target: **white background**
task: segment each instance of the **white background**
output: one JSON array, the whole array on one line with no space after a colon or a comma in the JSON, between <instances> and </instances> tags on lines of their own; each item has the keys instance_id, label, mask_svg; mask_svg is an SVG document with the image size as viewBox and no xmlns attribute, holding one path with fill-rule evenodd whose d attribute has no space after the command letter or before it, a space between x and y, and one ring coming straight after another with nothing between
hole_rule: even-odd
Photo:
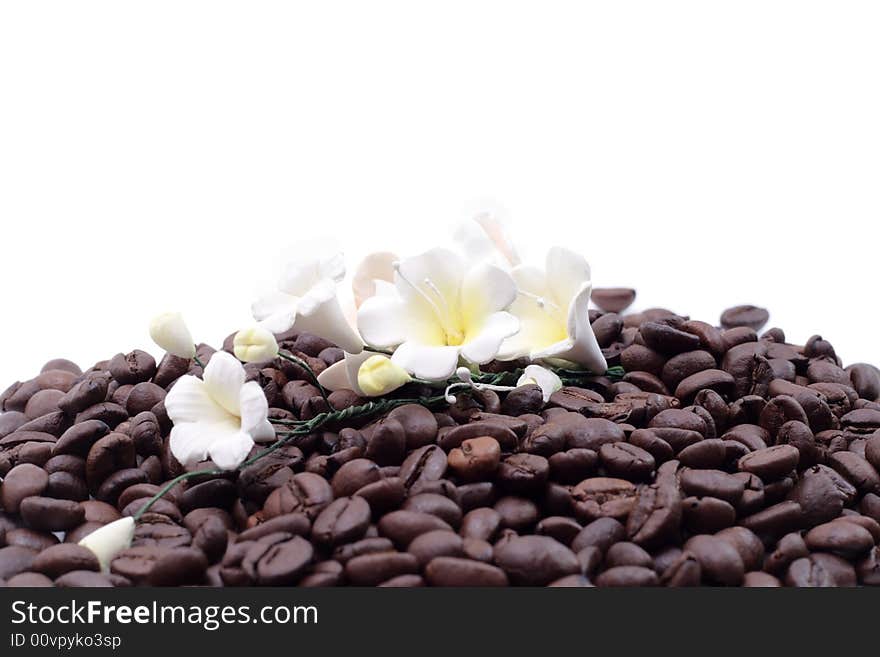
<instances>
[{"instance_id":1,"label":"white background","mask_svg":"<svg viewBox=\"0 0 880 657\"><path fill-rule=\"evenodd\" d=\"M537 255L554 242L582 250L591 261L595 286L628 285L639 289L638 307L661 305L713 322L727 305L765 304L793 342L821 332L847 361L879 362L877 272L880 158L880 5L876 2L479 2L160 2L112 2L4 2L0 7L0 277L2 293L0 383L33 376L48 357L70 356L84 365L134 347L152 348L145 328L152 314L169 309L183 310L196 337L216 343L248 320L250 304L279 247L330 232L346 247L351 264L371 247L414 253L443 240L476 200L488 198L503 204L518 235Z\"/></svg>"}]
</instances>

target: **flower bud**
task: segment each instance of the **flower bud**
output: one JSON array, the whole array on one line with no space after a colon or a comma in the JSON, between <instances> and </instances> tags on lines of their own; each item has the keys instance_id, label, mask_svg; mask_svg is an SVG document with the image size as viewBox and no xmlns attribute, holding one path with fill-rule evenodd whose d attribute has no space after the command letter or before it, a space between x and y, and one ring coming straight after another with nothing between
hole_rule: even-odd
<instances>
[{"instance_id":1,"label":"flower bud","mask_svg":"<svg viewBox=\"0 0 880 657\"><path fill-rule=\"evenodd\" d=\"M94 553L99 560L102 570L108 571L112 560L118 553L130 546L134 535L135 523L133 517L124 517L95 530L79 541L79 545L85 547Z\"/></svg>"},{"instance_id":2,"label":"flower bud","mask_svg":"<svg viewBox=\"0 0 880 657\"><path fill-rule=\"evenodd\" d=\"M265 328L258 326L254 326L240 331L234 336L233 344L235 357L244 362L262 362L274 359L278 355L279 349L277 342L273 334Z\"/></svg>"},{"instance_id":3,"label":"flower bud","mask_svg":"<svg viewBox=\"0 0 880 657\"><path fill-rule=\"evenodd\" d=\"M412 380L409 374L401 367L393 362L387 357L383 355L374 355L363 362L358 370L357 379L358 385L367 396L380 396L394 391Z\"/></svg>"},{"instance_id":4,"label":"flower bud","mask_svg":"<svg viewBox=\"0 0 880 657\"><path fill-rule=\"evenodd\" d=\"M156 344L167 352L180 358L191 359L196 355L196 348L191 334L180 313L169 313L160 314L152 320L149 330L151 337Z\"/></svg>"}]
</instances>

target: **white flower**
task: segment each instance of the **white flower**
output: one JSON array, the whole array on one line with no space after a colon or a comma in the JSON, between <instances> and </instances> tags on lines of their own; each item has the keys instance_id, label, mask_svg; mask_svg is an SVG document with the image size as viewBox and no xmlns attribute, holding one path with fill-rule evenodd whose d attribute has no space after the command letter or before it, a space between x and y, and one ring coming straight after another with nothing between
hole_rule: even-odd
<instances>
[{"instance_id":1,"label":"white flower","mask_svg":"<svg viewBox=\"0 0 880 657\"><path fill-rule=\"evenodd\" d=\"M108 571L111 561L119 552L130 547L134 535L135 523L133 517L124 517L96 529L80 540L78 544L92 551L99 560L102 570Z\"/></svg>"},{"instance_id":2,"label":"white flower","mask_svg":"<svg viewBox=\"0 0 880 657\"><path fill-rule=\"evenodd\" d=\"M496 208L480 210L471 218L464 221L458 225L453 234L454 242L468 260L490 262L505 268L515 267L520 264L520 259L514 244L507 234L500 216L502 212Z\"/></svg>"},{"instance_id":3,"label":"white flower","mask_svg":"<svg viewBox=\"0 0 880 657\"><path fill-rule=\"evenodd\" d=\"M516 268L511 272L518 286L518 297L509 310L521 321L520 332L503 345L500 358L511 359L527 356L532 360L561 359L574 363L596 374L604 374L607 365L589 322L588 306L591 292L590 267L584 258L564 248L554 247L547 252L545 272L525 265Z\"/></svg>"},{"instance_id":4,"label":"white flower","mask_svg":"<svg viewBox=\"0 0 880 657\"><path fill-rule=\"evenodd\" d=\"M268 330L260 326L255 326L239 331L233 338L233 348L236 358L244 362L261 362L274 359L278 355L279 349L275 336Z\"/></svg>"},{"instance_id":5,"label":"white flower","mask_svg":"<svg viewBox=\"0 0 880 657\"><path fill-rule=\"evenodd\" d=\"M221 351L214 354L205 368L203 380L189 375L180 378L166 396L165 403L167 414L174 424L170 436L170 449L180 463L187 466L209 458L221 469L232 470L242 463L256 441L274 440L274 430L268 419L268 404L261 388L255 381L245 383L245 371L240 362L230 354Z\"/></svg>"},{"instance_id":6,"label":"white flower","mask_svg":"<svg viewBox=\"0 0 880 657\"><path fill-rule=\"evenodd\" d=\"M352 280L352 289L356 306L359 307L366 299L375 295L382 285L392 283L394 278L394 265L399 259L393 252L375 252L366 256L357 267Z\"/></svg>"},{"instance_id":7,"label":"white flower","mask_svg":"<svg viewBox=\"0 0 880 657\"><path fill-rule=\"evenodd\" d=\"M446 249L433 249L421 255L404 260L396 265L394 289L392 294L380 293L364 301L358 312L358 326L365 341L374 346L386 348L396 347L391 360L419 378L434 380L446 379L455 371L460 357L476 364L486 363L494 359L503 341L518 331L518 321L509 313L503 311L516 299L516 285L509 274L494 265L480 264L469 267L462 257Z\"/></svg>"},{"instance_id":8,"label":"white flower","mask_svg":"<svg viewBox=\"0 0 880 657\"><path fill-rule=\"evenodd\" d=\"M191 359L197 354L194 341L190 332L180 313L169 312L158 315L151 321L149 329L151 339L161 348L172 355L182 358Z\"/></svg>"},{"instance_id":9,"label":"white flower","mask_svg":"<svg viewBox=\"0 0 880 657\"><path fill-rule=\"evenodd\" d=\"M265 328L274 333L281 333L293 328L299 331L308 332L328 340L349 353L359 353L363 347L363 342L347 321L337 296L336 285L345 277L345 268L342 254L338 253L328 257L309 257L290 261L281 277L277 291L261 298L252 305L253 316Z\"/></svg>"},{"instance_id":10,"label":"white flower","mask_svg":"<svg viewBox=\"0 0 880 657\"><path fill-rule=\"evenodd\" d=\"M559 390L563 387L562 381L556 373L541 366L532 364L526 367L522 375L517 382L517 386L530 385L537 385L541 388L544 402L548 401L553 393Z\"/></svg>"}]
</instances>

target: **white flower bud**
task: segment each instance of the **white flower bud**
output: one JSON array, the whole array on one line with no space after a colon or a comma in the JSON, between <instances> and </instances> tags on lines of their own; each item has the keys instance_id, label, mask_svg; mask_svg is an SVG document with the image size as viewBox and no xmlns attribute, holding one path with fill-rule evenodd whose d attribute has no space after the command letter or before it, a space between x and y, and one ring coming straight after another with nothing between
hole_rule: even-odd
<instances>
[{"instance_id":1,"label":"white flower bud","mask_svg":"<svg viewBox=\"0 0 880 657\"><path fill-rule=\"evenodd\" d=\"M135 523L133 517L125 517L103 526L92 532L79 541L79 545L85 547L94 553L99 560L102 570L107 571L113 558L120 552L130 546L134 535Z\"/></svg>"},{"instance_id":2,"label":"white flower bud","mask_svg":"<svg viewBox=\"0 0 880 657\"><path fill-rule=\"evenodd\" d=\"M168 312L159 315L152 320L149 331L151 337L156 344L167 352L180 358L191 359L197 354L193 338L181 314Z\"/></svg>"},{"instance_id":3,"label":"white flower bud","mask_svg":"<svg viewBox=\"0 0 880 657\"><path fill-rule=\"evenodd\" d=\"M235 357L244 362L261 362L274 359L278 355L279 347L273 334L265 328L258 326L254 326L240 331L234 336L233 344Z\"/></svg>"},{"instance_id":4,"label":"white flower bud","mask_svg":"<svg viewBox=\"0 0 880 657\"><path fill-rule=\"evenodd\" d=\"M410 375L401 367L393 362L387 357L383 355L374 355L362 363L358 371L357 380L359 388L368 396L380 396L391 392L411 381Z\"/></svg>"}]
</instances>

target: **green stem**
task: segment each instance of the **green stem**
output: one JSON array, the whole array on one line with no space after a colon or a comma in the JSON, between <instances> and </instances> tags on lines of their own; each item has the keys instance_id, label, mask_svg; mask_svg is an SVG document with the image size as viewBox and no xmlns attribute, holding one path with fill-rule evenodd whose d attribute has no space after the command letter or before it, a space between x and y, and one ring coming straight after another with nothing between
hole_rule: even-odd
<instances>
[{"instance_id":1,"label":"green stem","mask_svg":"<svg viewBox=\"0 0 880 657\"><path fill-rule=\"evenodd\" d=\"M321 395L330 410L335 410L331 402L330 402L328 393L318 380L318 376L305 360L299 358L285 351L279 351L279 357L299 366L305 370L312 383L318 388Z\"/></svg>"},{"instance_id":2,"label":"green stem","mask_svg":"<svg viewBox=\"0 0 880 657\"><path fill-rule=\"evenodd\" d=\"M148 501L142 508L133 515L135 523L160 499L179 483L188 479L200 476L222 474L222 470L216 469L203 469L182 474L174 478L168 482L152 497Z\"/></svg>"},{"instance_id":3,"label":"green stem","mask_svg":"<svg viewBox=\"0 0 880 657\"><path fill-rule=\"evenodd\" d=\"M205 366L204 364L200 359L196 353L193 357L193 359L197 365L199 365L203 370Z\"/></svg>"}]
</instances>

